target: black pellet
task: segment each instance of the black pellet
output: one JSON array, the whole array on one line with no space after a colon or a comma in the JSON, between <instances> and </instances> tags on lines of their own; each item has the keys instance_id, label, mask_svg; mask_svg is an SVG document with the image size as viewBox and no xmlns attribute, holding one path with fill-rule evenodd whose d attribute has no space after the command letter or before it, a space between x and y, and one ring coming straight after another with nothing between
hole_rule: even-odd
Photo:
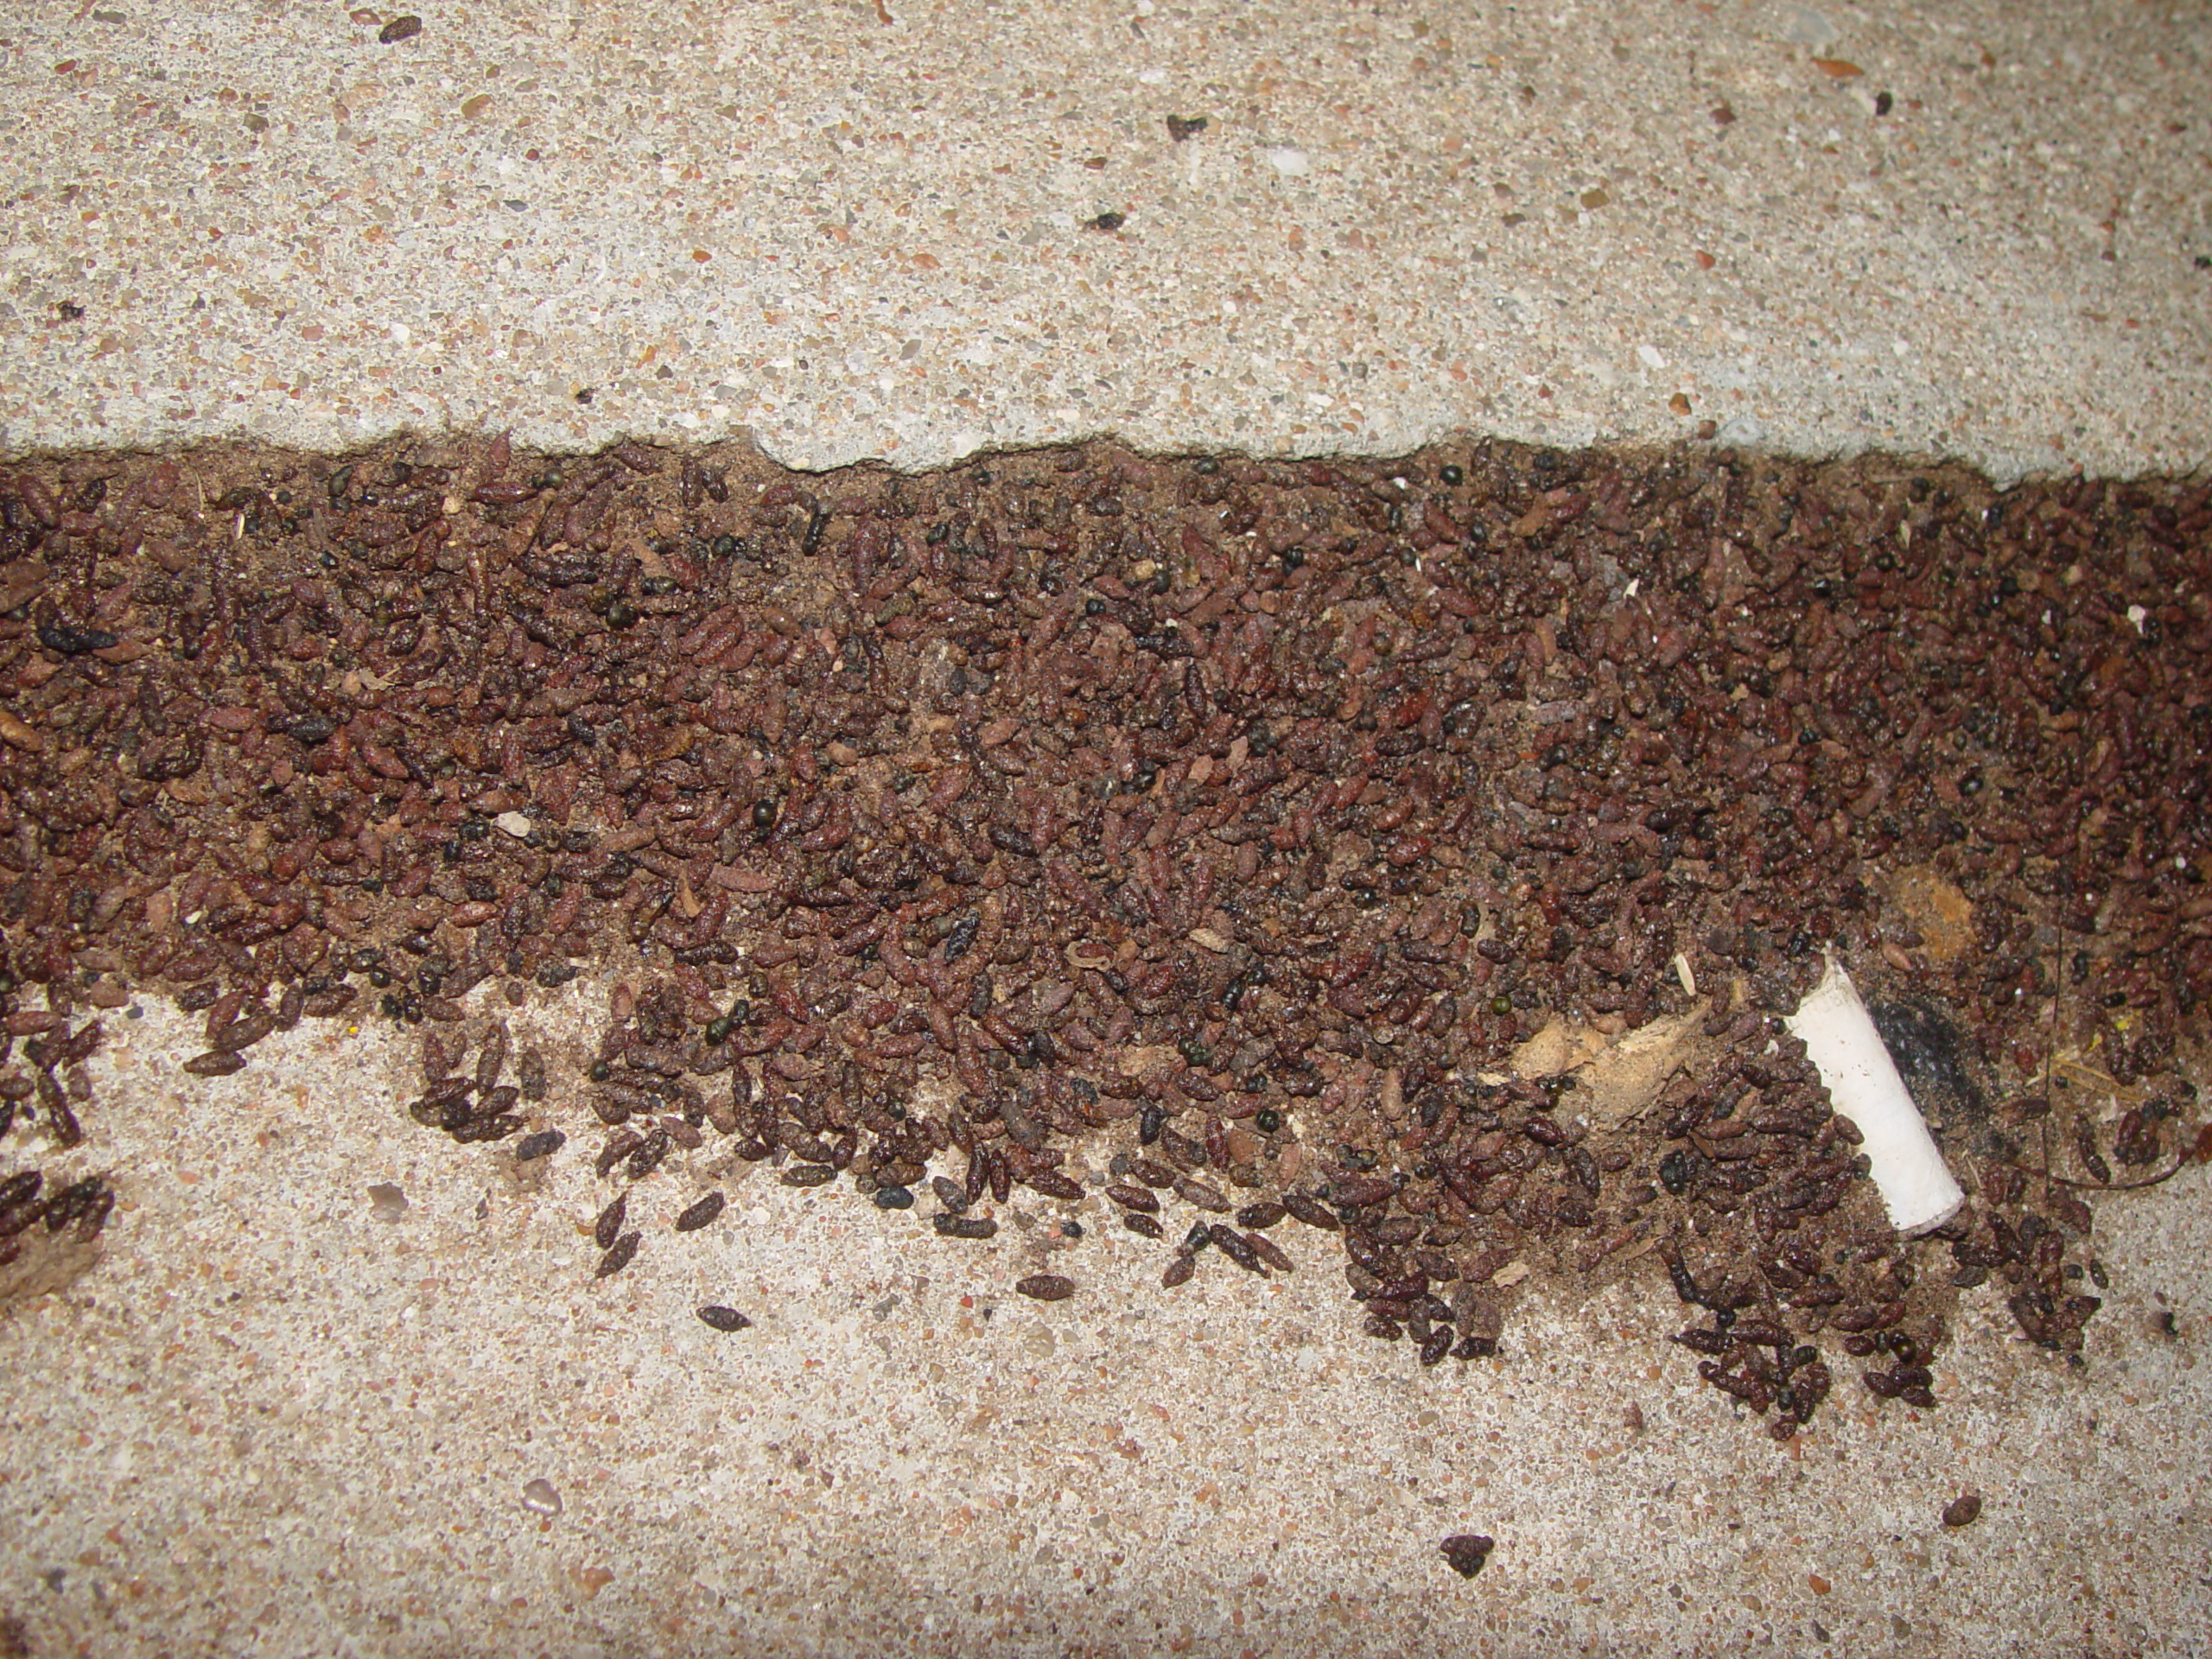
<instances>
[{"instance_id":1,"label":"black pellet","mask_svg":"<svg viewBox=\"0 0 2212 1659\"><path fill-rule=\"evenodd\" d=\"M716 1219L725 1208L727 1201L723 1194L718 1192L713 1192L706 1194L680 1213L674 1224L674 1230L679 1232L695 1231L705 1228Z\"/></svg>"},{"instance_id":2,"label":"black pellet","mask_svg":"<svg viewBox=\"0 0 2212 1659\"><path fill-rule=\"evenodd\" d=\"M634 1257L642 1236L635 1230L620 1236L606 1251L595 1270L595 1277L603 1279L621 1272Z\"/></svg>"},{"instance_id":3,"label":"black pellet","mask_svg":"<svg viewBox=\"0 0 2212 1659\"><path fill-rule=\"evenodd\" d=\"M933 1217L933 1228L939 1236L966 1239L986 1239L995 1236L998 1230L998 1224L994 1218L942 1214Z\"/></svg>"},{"instance_id":4,"label":"black pellet","mask_svg":"<svg viewBox=\"0 0 2212 1659\"><path fill-rule=\"evenodd\" d=\"M626 1193L619 1196L603 1209L596 1219L594 1229L595 1240L602 1250L611 1249L620 1233L626 1214L627 1197Z\"/></svg>"}]
</instances>

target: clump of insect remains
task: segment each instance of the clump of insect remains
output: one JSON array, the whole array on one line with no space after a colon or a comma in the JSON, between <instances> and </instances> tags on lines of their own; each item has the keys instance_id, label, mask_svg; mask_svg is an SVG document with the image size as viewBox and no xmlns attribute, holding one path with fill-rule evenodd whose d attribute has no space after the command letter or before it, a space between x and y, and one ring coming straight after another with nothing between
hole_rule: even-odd
<instances>
[{"instance_id":1,"label":"clump of insect remains","mask_svg":"<svg viewBox=\"0 0 2212 1659\"><path fill-rule=\"evenodd\" d=\"M117 1201L116 1189L104 1174L87 1175L58 1185L51 1184L43 1167L19 1168L0 1179L0 1306L18 1297L58 1287L91 1264L94 1247L105 1227Z\"/></svg>"},{"instance_id":2,"label":"clump of insect remains","mask_svg":"<svg viewBox=\"0 0 2212 1659\"><path fill-rule=\"evenodd\" d=\"M2212 994L2190 911L2212 836L2177 793L2209 671L2177 591L2212 506L2202 482L2060 480L2002 493L1959 470L1709 454L1652 458L1460 442L1398 459L1143 458L1103 445L983 460L925 477L788 474L740 448L531 456L505 439L401 439L343 459L264 452L41 459L0 470L0 665L11 669L0 776L24 842L0 1008L0 1133L81 1140L97 1011L153 986L210 1018L187 1076L233 1075L298 1020L372 1008L424 1044L414 1117L456 1142L506 1142L541 1166L579 1105L603 1125L599 1179L721 1179L734 1158L798 1189L849 1181L890 1226L912 1211L951 1238L990 1238L1008 1205L1084 1203L1093 1156L1112 1158L1113 1240L1157 1239L1179 1279L1208 1262L1261 1279L1338 1255L1363 1328L1425 1365L1496 1353L1517 1275L1605 1274L1675 1249L1699 1315L1684 1336L1716 1389L1784 1433L1819 1402L1839 1339L1872 1396L1917 1404L1950 1299L1993 1283L2031 1340L2073 1357L2098 1300L2088 1198L2162 1178L2199 1147L2176 1045ZM1873 997L1904 990L1956 1021L1961 1076L1993 1098L2031 1094L2026 1055L2097 1055L2118 1102L2109 1133L2055 1111L1978 1147L1971 1211L1917 1243L1878 1236L1859 1147L1778 1028L1834 944ZM1689 1019L1712 1052L1632 1127L1606 1128L1560 1080L1517 1075L1513 1057L1556 1017L1607 1037ZM496 982L510 1008L564 994L585 964L617 986L575 1101L471 994ZM1939 869L1973 947L1940 950L1865 872ZM2096 779L2106 830L2083 838L2068 814L2123 696L2136 758ZM1788 535L1734 535L1751 502L1787 504Z\"/></svg>"}]
</instances>

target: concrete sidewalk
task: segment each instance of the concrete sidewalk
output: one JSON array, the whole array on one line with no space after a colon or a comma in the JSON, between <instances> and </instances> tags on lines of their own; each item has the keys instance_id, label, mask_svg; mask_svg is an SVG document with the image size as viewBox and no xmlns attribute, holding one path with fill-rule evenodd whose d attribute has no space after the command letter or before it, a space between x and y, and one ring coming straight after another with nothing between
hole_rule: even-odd
<instances>
[{"instance_id":1,"label":"concrete sidewalk","mask_svg":"<svg viewBox=\"0 0 2212 1659\"><path fill-rule=\"evenodd\" d=\"M990 1245L944 1239L838 1186L802 1193L711 1150L674 1191L636 1190L631 1221L658 1236L702 1182L730 1189L733 1210L695 1249L658 1251L596 1284L588 1218L607 1196L582 1156L519 1181L507 1145L459 1149L405 1120L414 1044L326 1021L262 1045L251 1071L209 1084L177 1074L195 1022L150 1005L100 1057L92 1151L124 1192L96 1272L0 1319L0 1371L14 1379L0 1446L0 1614L22 1619L34 1655L1333 1654L2195 1654L2212 1618L2207 1543L2207 1172L2097 1206L2097 1249L2113 1279L2079 1373L2020 1341L1997 1286L1966 1299L1930 1413L1876 1409L1849 1370L1813 1426L1783 1447L1695 1376L1668 1297L1624 1286L1516 1309L1498 1359L1422 1370L1407 1346L1363 1338L1330 1239L1286 1232L1300 1270L1262 1283L1217 1262L1173 1294L1160 1290L1160 1249L1123 1232L1099 1198L1076 1207L1087 1236L1058 1244L1055 1205L1018 1198ZM581 1042L604 999L570 989L571 1029L537 1008L518 1016L518 1039ZM1500 1541L1478 1578L1453 1577L1437 1543L1463 1531ZM1014 1280L1044 1267L1080 1275L1075 1299L1042 1306L1012 1293ZM693 1317L702 1301L738 1302L757 1324L723 1337ZM1982 1497L1980 1521L1953 1532L1939 1516L1963 1491Z\"/></svg>"},{"instance_id":2,"label":"concrete sidewalk","mask_svg":"<svg viewBox=\"0 0 2212 1659\"><path fill-rule=\"evenodd\" d=\"M384 43L394 11L224 5L168 13L120 0L17 19L0 39L0 119L17 182L0 250L0 445L143 444L234 432L328 448L403 428L505 426L546 444L751 430L778 459L811 468L869 455L925 466L977 448L1111 433L1143 448L1398 451L1455 428L1562 444L1694 435L1817 454L1873 447L1962 456L1993 471L2187 469L2206 461L2212 259L2212 19L2188 3L1893 8L1837 3L1313 7L1271 16L1234 6L890 4L669 9L496 3L424 12L419 33Z\"/></svg>"},{"instance_id":3,"label":"concrete sidewalk","mask_svg":"<svg viewBox=\"0 0 2212 1659\"><path fill-rule=\"evenodd\" d=\"M1234 5L516 6L397 11L88 1L0 22L0 124L15 181L0 237L0 449L157 445L230 434L335 449L398 429L496 428L554 446L749 431L777 458L810 468L871 455L916 468L984 448L1111 433L1142 448L1397 451L1457 429L1556 443L1692 442L1958 455L1999 474L2194 469L2212 455L2212 19L2198 6L1671 4L1308 8L1284 16ZM984 1253L829 1192L746 1183L711 1247L591 1283L587 1171L524 1184L498 1149L456 1149L405 1122L403 1045L326 1023L271 1039L240 1077L179 1088L190 1021L150 1002L100 1058L90 1159L124 1194L94 1274L0 1319L0 1654L363 1654L2193 1653L2208 1627L2207 1172L2097 1210L2113 1287L2080 1374L2026 1346L1989 1293L1942 1356L1936 1413L1834 1408L1780 1449L1703 1386L1637 1297L1523 1308L1501 1360L1421 1372L1402 1346L1363 1341L1327 1251L1264 1287L1211 1275L1163 1299L1158 1262L1091 1200L1082 1294L1044 1307L1008 1294L1052 1253L1041 1205ZM1436 1542L1465 1530L1500 1540L1479 1578L1453 1577ZM760 1323L721 1337L690 1310L728 1297ZM1963 1491L1984 1496L1980 1522L1951 1532L1937 1516Z\"/></svg>"}]
</instances>

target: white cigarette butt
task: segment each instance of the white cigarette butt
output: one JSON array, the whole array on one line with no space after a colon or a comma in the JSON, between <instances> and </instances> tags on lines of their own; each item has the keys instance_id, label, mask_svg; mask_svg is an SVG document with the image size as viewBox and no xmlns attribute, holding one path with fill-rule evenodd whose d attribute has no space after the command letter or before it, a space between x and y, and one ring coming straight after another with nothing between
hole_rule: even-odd
<instances>
[{"instance_id":1,"label":"white cigarette butt","mask_svg":"<svg viewBox=\"0 0 2212 1659\"><path fill-rule=\"evenodd\" d=\"M1784 1024L1802 1041L1829 1091L1834 1107L1858 1126L1876 1185L1899 1232L1914 1235L1941 1225L1956 1212L1964 1198L1847 973L1831 957L1822 980Z\"/></svg>"}]
</instances>

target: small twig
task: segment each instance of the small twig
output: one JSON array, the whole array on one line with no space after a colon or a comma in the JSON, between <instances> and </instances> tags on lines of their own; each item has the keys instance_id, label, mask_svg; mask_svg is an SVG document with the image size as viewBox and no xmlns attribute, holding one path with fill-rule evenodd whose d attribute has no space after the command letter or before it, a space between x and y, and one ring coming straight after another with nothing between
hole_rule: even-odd
<instances>
[{"instance_id":1,"label":"small twig","mask_svg":"<svg viewBox=\"0 0 2212 1659\"><path fill-rule=\"evenodd\" d=\"M2040 1177L2048 1185L2054 1183L2079 1190L2102 1192L2124 1192L2154 1186L2170 1179L2194 1160L2184 1154L2178 1157L2173 1166L2159 1174L2137 1181L2109 1184L2057 1176L2048 1168L2039 1169L2006 1160L1999 1160L2003 1165L2032 1177Z\"/></svg>"},{"instance_id":2,"label":"small twig","mask_svg":"<svg viewBox=\"0 0 2212 1659\"><path fill-rule=\"evenodd\" d=\"M2055 953L2055 987L2052 997L2045 1069L2041 1091L2045 1100L2049 1099L2056 1058L2059 1033L2058 1014L2064 990L2066 965L2063 954ZM2051 1162L2049 1145L2048 1111L2043 1118L2041 1141L2046 1185L2046 1202L2049 1198L2050 1168Z\"/></svg>"},{"instance_id":3,"label":"small twig","mask_svg":"<svg viewBox=\"0 0 2212 1659\"><path fill-rule=\"evenodd\" d=\"M2108 1073L2082 1063L2080 1059L2070 1058L2060 1063L2066 1071L2116 1090L2120 1087L2117 1080Z\"/></svg>"}]
</instances>

